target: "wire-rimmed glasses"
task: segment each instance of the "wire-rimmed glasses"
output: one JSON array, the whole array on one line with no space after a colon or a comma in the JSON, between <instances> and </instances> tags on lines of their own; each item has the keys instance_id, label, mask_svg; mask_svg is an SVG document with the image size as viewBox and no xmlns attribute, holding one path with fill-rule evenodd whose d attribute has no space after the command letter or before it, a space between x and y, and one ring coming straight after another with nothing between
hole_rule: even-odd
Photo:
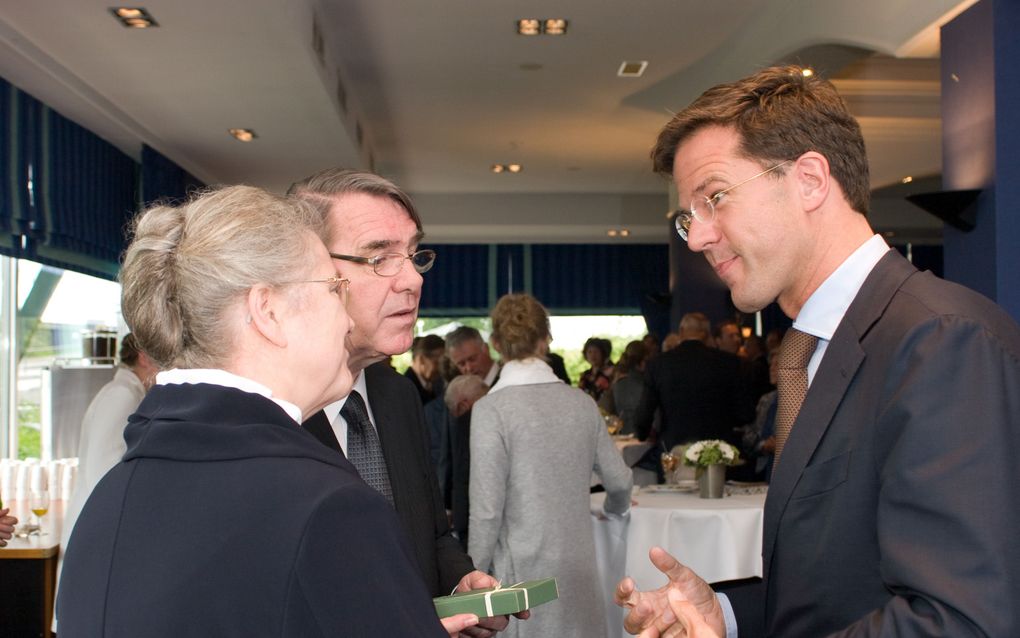
<instances>
[{"instance_id":1,"label":"wire-rimmed glasses","mask_svg":"<svg viewBox=\"0 0 1020 638\"><path fill-rule=\"evenodd\" d=\"M674 222L677 232L684 241L688 241L690 227L694 219L703 224L709 224L715 219L716 207L726 194L740 186L771 172L793 160L785 160L736 184L719 191L710 197L703 195L697 196L691 201L689 210L679 209L675 212Z\"/></svg>"},{"instance_id":2,"label":"wire-rimmed glasses","mask_svg":"<svg viewBox=\"0 0 1020 638\"><path fill-rule=\"evenodd\" d=\"M339 297L345 308L348 304L350 293L349 289L350 283L349 279L337 276L333 276L325 279L306 280L282 282L284 285L306 283L326 283L330 284L330 293L335 294Z\"/></svg>"},{"instance_id":3,"label":"wire-rimmed glasses","mask_svg":"<svg viewBox=\"0 0 1020 638\"><path fill-rule=\"evenodd\" d=\"M362 264L372 265L375 274L386 277L391 277L399 274L405 259L410 261L415 270L420 274L427 272L434 265L436 254L435 250L425 249L406 254L400 253L384 253L371 257L367 257L330 253L331 258Z\"/></svg>"}]
</instances>

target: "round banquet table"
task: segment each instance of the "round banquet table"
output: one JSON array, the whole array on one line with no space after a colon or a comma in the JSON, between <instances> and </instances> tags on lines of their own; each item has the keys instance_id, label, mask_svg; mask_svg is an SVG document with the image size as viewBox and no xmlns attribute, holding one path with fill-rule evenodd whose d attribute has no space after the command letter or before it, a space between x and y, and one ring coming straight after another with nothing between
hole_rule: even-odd
<instances>
[{"instance_id":1,"label":"round banquet table","mask_svg":"<svg viewBox=\"0 0 1020 638\"><path fill-rule=\"evenodd\" d=\"M702 499L695 493L648 491L664 489L663 485L635 489L633 498L636 502L627 517L593 518L593 524L599 572L606 598L606 623L608 636L627 636L623 629L623 609L613 604L612 597L617 583L625 576L632 576L640 590L654 589L666 584L666 577L653 566L648 557L648 550L654 546L661 546L709 582L748 578L762 575L761 550L765 494L733 494L720 499ZM592 512L600 512L605 494L592 494L591 499Z\"/></svg>"}]
</instances>

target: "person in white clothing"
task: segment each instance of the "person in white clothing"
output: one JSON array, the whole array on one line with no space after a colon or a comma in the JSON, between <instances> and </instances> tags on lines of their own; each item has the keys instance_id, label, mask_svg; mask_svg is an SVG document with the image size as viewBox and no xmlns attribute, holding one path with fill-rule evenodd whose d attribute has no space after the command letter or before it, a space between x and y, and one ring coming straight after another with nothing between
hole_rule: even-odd
<instances>
[{"instance_id":1,"label":"person in white clothing","mask_svg":"<svg viewBox=\"0 0 1020 638\"><path fill-rule=\"evenodd\" d=\"M151 386L159 369L149 356L141 351L134 336L130 332L122 339L119 351L119 365L112 380L103 386L90 403L82 420L78 451L79 464L74 491L65 513L62 529L61 547L66 547L75 523L85 503L96 485L109 470L120 461L127 448L123 435L129 417L136 409ZM58 584L63 565L63 554L58 569Z\"/></svg>"}]
</instances>

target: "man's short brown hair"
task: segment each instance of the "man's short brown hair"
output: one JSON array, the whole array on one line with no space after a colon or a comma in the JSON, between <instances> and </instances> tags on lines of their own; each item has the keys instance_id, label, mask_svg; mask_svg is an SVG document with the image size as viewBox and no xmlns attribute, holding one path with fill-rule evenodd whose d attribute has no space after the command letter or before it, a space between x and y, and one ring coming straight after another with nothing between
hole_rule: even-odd
<instances>
[{"instance_id":1,"label":"man's short brown hair","mask_svg":"<svg viewBox=\"0 0 1020 638\"><path fill-rule=\"evenodd\" d=\"M795 160L805 152L816 151L828 159L831 174L841 187L850 206L861 214L867 214L870 198L869 169L860 126L832 84L816 75L805 77L799 66L779 66L764 69L746 78L711 88L675 116L661 131L651 154L655 172L671 175L678 146L700 129L713 125L733 128L741 137L740 151L748 158L767 168L785 160Z\"/></svg>"}]
</instances>

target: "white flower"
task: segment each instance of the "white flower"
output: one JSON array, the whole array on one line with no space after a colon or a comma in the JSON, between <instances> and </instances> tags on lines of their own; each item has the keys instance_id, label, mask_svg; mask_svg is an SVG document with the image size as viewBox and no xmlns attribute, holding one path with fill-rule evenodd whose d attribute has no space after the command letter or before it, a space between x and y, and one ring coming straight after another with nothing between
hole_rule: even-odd
<instances>
[{"instance_id":1,"label":"white flower","mask_svg":"<svg viewBox=\"0 0 1020 638\"><path fill-rule=\"evenodd\" d=\"M723 440L706 440L696 442L688 447L684 455L684 464L698 466L705 466L713 464L720 464L731 465L737 463L739 459L739 454L736 448Z\"/></svg>"}]
</instances>

